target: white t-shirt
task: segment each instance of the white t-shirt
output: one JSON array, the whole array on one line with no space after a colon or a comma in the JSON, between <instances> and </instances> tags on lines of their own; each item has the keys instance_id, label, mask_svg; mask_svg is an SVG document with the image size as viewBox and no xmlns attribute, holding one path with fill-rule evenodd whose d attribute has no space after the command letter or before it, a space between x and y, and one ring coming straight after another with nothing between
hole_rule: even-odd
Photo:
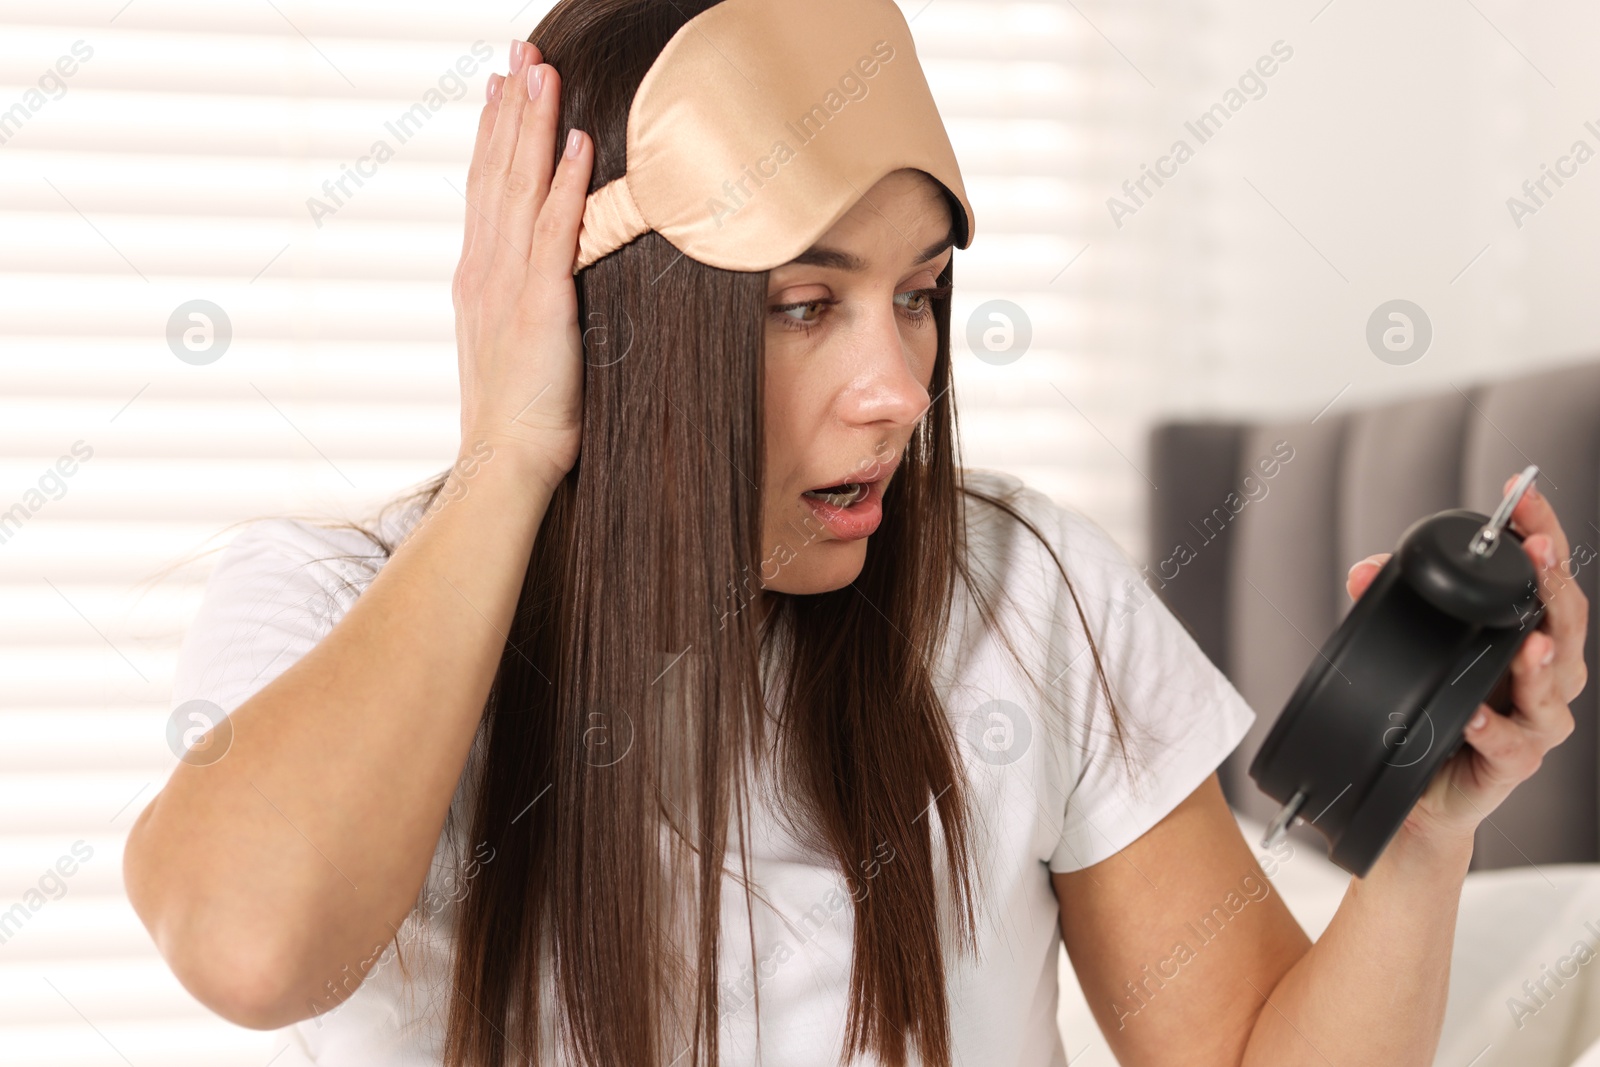
<instances>
[{"instance_id":1,"label":"white t-shirt","mask_svg":"<svg viewBox=\"0 0 1600 1067\"><path fill-rule=\"evenodd\" d=\"M1064 1067L1066 1059L1056 1019L1060 944L1059 911L1048 873L1077 870L1109 857L1152 827L1210 774L1248 731L1255 713L1142 579L1135 565L1097 523L1003 473L968 469L969 485L1011 499L1051 542L1073 582L1113 690L1139 775L1131 783L1122 764L1077 612L1049 556L1033 535L986 503L969 505L969 563L1004 593L999 616L1040 686L1032 686L979 616L959 580L949 636L934 678L958 736L971 793L982 878L977 904L980 954L947 959L954 1064ZM788 1067L837 1063L843 1039L852 946L851 892L832 860L803 848L758 804L750 841L762 1050L756 1059L745 893L732 876L723 879L722 1063ZM199 614L186 634L175 679L173 705L204 698L229 713L316 644L342 616L383 561L365 536L287 519L267 519L246 527L218 557ZM286 1029L290 1048L276 1063L338 1067L435 1067L440 1064L455 898L471 888L460 864L473 856L462 831L452 849L443 834L414 920L402 929L410 982L404 983L391 946L344 1004ZM468 826L481 749L476 746L457 788L450 816ZM396 533L415 520L415 509L392 520ZM360 553L368 559L326 559L341 553ZM740 871L736 849L727 867Z\"/></svg>"}]
</instances>

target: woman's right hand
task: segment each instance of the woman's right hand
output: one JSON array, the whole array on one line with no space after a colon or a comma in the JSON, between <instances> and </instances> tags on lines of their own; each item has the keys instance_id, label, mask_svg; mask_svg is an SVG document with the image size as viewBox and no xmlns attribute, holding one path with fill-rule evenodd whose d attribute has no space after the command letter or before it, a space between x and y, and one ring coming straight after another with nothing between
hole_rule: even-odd
<instances>
[{"instance_id":1,"label":"woman's right hand","mask_svg":"<svg viewBox=\"0 0 1600 1067\"><path fill-rule=\"evenodd\" d=\"M554 141L559 112L560 78L529 42L514 41L511 48L510 76L491 75L467 180L465 232L461 258L452 283L459 359L463 450L481 441L519 453L553 488L576 463L581 435L583 357L572 265L593 161L589 136L574 129L558 164ZM537 95L530 98L530 71L540 76Z\"/></svg>"}]
</instances>

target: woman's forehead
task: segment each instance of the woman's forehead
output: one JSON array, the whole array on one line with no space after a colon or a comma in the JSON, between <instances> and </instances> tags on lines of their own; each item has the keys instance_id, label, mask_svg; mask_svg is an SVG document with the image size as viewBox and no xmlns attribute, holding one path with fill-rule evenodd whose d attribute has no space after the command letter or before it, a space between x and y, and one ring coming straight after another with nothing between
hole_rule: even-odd
<instances>
[{"instance_id":1,"label":"woman's forehead","mask_svg":"<svg viewBox=\"0 0 1600 1067\"><path fill-rule=\"evenodd\" d=\"M947 198L938 184L920 171L901 170L884 177L862 196L846 213L807 250L782 266L814 265L849 271L861 271L877 260L926 262L950 247L954 240L953 215Z\"/></svg>"}]
</instances>

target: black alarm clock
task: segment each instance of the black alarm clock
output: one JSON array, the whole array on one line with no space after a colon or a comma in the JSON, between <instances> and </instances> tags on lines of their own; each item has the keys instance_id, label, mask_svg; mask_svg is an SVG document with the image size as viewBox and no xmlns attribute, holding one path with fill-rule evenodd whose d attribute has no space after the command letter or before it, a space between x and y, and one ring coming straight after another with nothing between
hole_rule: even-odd
<instances>
[{"instance_id":1,"label":"black alarm clock","mask_svg":"<svg viewBox=\"0 0 1600 1067\"><path fill-rule=\"evenodd\" d=\"M1261 844L1270 848L1297 818L1326 836L1332 861L1353 875L1364 876L1395 834L1441 765L1463 744L1466 725L1481 703L1502 714L1510 714L1510 663L1544 615L1533 564L1520 547L1523 537L1508 527L1510 514L1539 471L1529 464L1491 517L1466 509L1450 509L1419 520L1405 531L1397 548L1313 660L1250 764L1249 773L1263 791L1283 804Z\"/></svg>"}]
</instances>

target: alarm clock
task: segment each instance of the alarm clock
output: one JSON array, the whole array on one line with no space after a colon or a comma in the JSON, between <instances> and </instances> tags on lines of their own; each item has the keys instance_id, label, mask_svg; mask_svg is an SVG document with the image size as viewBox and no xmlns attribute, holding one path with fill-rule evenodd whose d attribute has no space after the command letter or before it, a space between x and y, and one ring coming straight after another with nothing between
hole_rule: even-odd
<instances>
[{"instance_id":1,"label":"alarm clock","mask_svg":"<svg viewBox=\"0 0 1600 1067\"><path fill-rule=\"evenodd\" d=\"M1396 549L1311 662L1247 770L1262 791L1283 805L1261 844L1269 848L1299 819L1326 837L1332 861L1355 876L1364 876L1391 840L1441 765L1464 743L1464 728L1481 704L1510 715L1510 663L1544 615L1534 565L1521 548L1522 536L1508 526L1511 513L1539 471L1529 464L1490 517L1468 509L1449 509L1416 521L1404 532Z\"/></svg>"}]
</instances>

